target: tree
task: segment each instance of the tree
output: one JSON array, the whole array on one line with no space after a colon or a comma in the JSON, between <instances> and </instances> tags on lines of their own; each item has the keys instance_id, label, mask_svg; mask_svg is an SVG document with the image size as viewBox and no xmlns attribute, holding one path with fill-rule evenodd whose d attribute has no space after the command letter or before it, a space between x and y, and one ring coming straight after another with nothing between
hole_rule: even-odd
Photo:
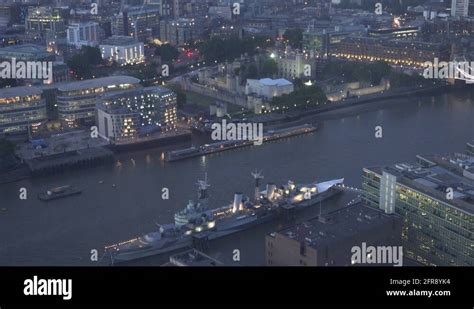
<instances>
[{"instance_id":1,"label":"tree","mask_svg":"<svg viewBox=\"0 0 474 309\"><path fill-rule=\"evenodd\" d=\"M92 72L94 67L103 63L103 60L101 54L100 49L95 47L83 46L80 52L72 57L67 61L67 64L70 69L74 71L76 77L81 78L92 78Z\"/></svg>"},{"instance_id":2,"label":"tree","mask_svg":"<svg viewBox=\"0 0 474 309\"><path fill-rule=\"evenodd\" d=\"M251 64L247 66L244 66L241 68L242 72L242 81L244 81L248 79L254 79L258 78L258 69L255 64Z\"/></svg>"},{"instance_id":3,"label":"tree","mask_svg":"<svg viewBox=\"0 0 474 309\"><path fill-rule=\"evenodd\" d=\"M73 71L77 78L83 78L87 79L92 77L92 67L88 61L85 61L83 56L79 54L77 54L67 61L67 63L68 67Z\"/></svg>"},{"instance_id":4,"label":"tree","mask_svg":"<svg viewBox=\"0 0 474 309\"><path fill-rule=\"evenodd\" d=\"M187 102L187 98L186 94L183 90L179 88L175 88L174 91L176 93L177 97L177 106L178 108L182 108Z\"/></svg>"},{"instance_id":5,"label":"tree","mask_svg":"<svg viewBox=\"0 0 474 309\"><path fill-rule=\"evenodd\" d=\"M180 53L178 49L169 44L164 44L157 47L155 50L155 53L161 57L163 63L164 62L170 62L177 59L178 58Z\"/></svg>"},{"instance_id":6,"label":"tree","mask_svg":"<svg viewBox=\"0 0 474 309\"><path fill-rule=\"evenodd\" d=\"M5 139L0 139L0 157L4 157L13 155L15 150L15 144L12 142Z\"/></svg>"},{"instance_id":7,"label":"tree","mask_svg":"<svg viewBox=\"0 0 474 309\"><path fill-rule=\"evenodd\" d=\"M262 67L261 75L267 77L272 77L272 76L277 74L278 72L278 66L275 60L271 59L266 59L263 64Z\"/></svg>"},{"instance_id":8,"label":"tree","mask_svg":"<svg viewBox=\"0 0 474 309\"><path fill-rule=\"evenodd\" d=\"M234 36L227 39L223 39L215 37L203 43L199 46L200 52L206 61L210 62L219 61L217 62L232 61L244 54L250 55L254 55L264 50L268 47L273 46L274 42L271 38L262 36L248 37L244 39L240 39L238 36Z\"/></svg>"},{"instance_id":9,"label":"tree","mask_svg":"<svg viewBox=\"0 0 474 309\"><path fill-rule=\"evenodd\" d=\"M390 75L392 69L391 66L386 63L381 61L372 63L348 62L335 61L330 63L323 69L323 73L326 77L333 76L342 76L346 82L352 82L356 81L363 82L367 82L373 84L379 84L382 78Z\"/></svg>"},{"instance_id":10,"label":"tree","mask_svg":"<svg viewBox=\"0 0 474 309\"><path fill-rule=\"evenodd\" d=\"M286 94L272 99L272 105L275 106L291 108L298 107L302 107L317 106L325 104L327 102L327 98L323 90L319 87L315 85L303 87L289 94Z\"/></svg>"},{"instance_id":11,"label":"tree","mask_svg":"<svg viewBox=\"0 0 474 309\"><path fill-rule=\"evenodd\" d=\"M297 78L294 79L293 82L295 89L296 90L300 89L305 86L302 79L297 77Z\"/></svg>"},{"instance_id":12,"label":"tree","mask_svg":"<svg viewBox=\"0 0 474 309\"><path fill-rule=\"evenodd\" d=\"M81 50L82 54L82 58L88 62L89 64L94 66L98 65L103 64L103 61L100 49L96 47L84 46L83 46Z\"/></svg>"},{"instance_id":13,"label":"tree","mask_svg":"<svg viewBox=\"0 0 474 309\"><path fill-rule=\"evenodd\" d=\"M302 49L303 33L302 29L287 29L283 35L283 38L286 42L289 45L293 48L298 49Z\"/></svg>"}]
</instances>

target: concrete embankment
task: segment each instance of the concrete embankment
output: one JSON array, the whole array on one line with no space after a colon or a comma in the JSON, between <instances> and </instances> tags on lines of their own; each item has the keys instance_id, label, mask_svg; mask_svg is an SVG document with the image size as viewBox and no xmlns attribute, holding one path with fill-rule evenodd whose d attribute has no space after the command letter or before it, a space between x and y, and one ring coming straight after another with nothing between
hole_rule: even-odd
<instances>
[{"instance_id":1,"label":"concrete embankment","mask_svg":"<svg viewBox=\"0 0 474 309\"><path fill-rule=\"evenodd\" d=\"M52 155L45 157L39 157L25 161L31 171L32 176L36 176L61 172L71 168L80 168L108 163L113 163L113 152L103 147L98 147L94 148L91 148L73 151Z\"/></svg>"}]
</instances>

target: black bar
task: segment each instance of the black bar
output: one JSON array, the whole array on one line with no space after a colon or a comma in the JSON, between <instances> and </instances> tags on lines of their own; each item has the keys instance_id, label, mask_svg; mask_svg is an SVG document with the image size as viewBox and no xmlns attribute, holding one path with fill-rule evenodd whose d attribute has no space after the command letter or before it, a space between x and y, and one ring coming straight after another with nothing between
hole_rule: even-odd
<instances>
[{"instance_id":1,"label":"black bar","mask_svg":"<svg viewBox=\"0 0 474 309\"><path fill-rule=\"evenodd\" d=\"M106 268L58 267L47 268L35 267L0 268L0 305L2 309L9 308L8 304L49 305L56 305L60 307L93 303L98 304L143 304L147 303L160 304L196 304L200 303L215 304L229 303L242 304L250 303L265 304L275 303L282 304L381 304L404 305L402 304L437 305L457 304L456 308L473 308L474 299L473 295L474 279L472 268L440 267L436 268L408 267L327 267L323 268L303 267L224 267L202 268L178 267L110 267ZM25 279L33 279L34 275L41 279L72 279L72 299L63 301L62 296L24 296ZM449 291L450 296L386 296L387 290ZM421 279L420 284L398 285L390 284L390 279L401 280ZM443 279L437 285L424 279Z\"/></svg>"}]
</instances>

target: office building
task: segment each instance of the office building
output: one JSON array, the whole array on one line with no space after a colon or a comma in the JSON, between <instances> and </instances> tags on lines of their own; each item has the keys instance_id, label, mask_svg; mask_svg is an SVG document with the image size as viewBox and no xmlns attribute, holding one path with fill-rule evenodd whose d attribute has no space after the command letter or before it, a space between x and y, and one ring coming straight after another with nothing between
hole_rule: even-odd
<instances>
[{"instance_id":1,"label":"office building","mask_svg":"<svg viewBox=\"0 0 474 309\"><path fill-rule=\"evenodd\" d=\"M144 44L135 40L136 39L126 36L113 36L103 41L100 45L99 45L103 59L111 62L115 62L121 65L131 65L140 63L144 62L145 58L144 53Z\"/></svg>"},{"instance_id":2,"label":"office building","mask_svg":"<svg viewBox=\"0 0 474 309\"><path fill-rule=\"evenodd\" d=\"M96 119L96 104L97 96L112 91L118 91L138 87L140 80L127 76L112 76L102 78L79 81L69 83L59 86L57 95L58 115L59 119L64 120L69 127L76 127L83 124L88 125L94 124Z\"/></svg>"},{"instance_id":3,"label":"office building","mask_svg":"<svg viewBox=\"0 0 474 309\"><path fill-rule=\"evenodd\" d=\"M382 246L387 247L400 245L401 223L401 218L395 215L389 215L377 210L357 204L333 212L322 216L318 219L312 219L302 223L266 236L265 253L267 266L349 266L353 264L352 255L352 247L357 246L362 247L364 242L368 246ZM367 265L382 265L376 263Z\"/></svg>"},{"instance_id":4,"label":"office building","mask_svg":"<svg viewBox=\"0 0 474 309\"><path fill-rule=\"evenodd\" d=\"M137 112L133 112L126 108L119 105L98 103L97 106L97 123L99 136L104 139L112 143L132 140L138 137L139 121L139 116Z\"/></svg>"},{"instance_id":5,"label":"office building","mask_svg":"<svg viewBox=\"0 0 474 309\"><path fill-rule=\"evenodd\" d=\"M417 164L397 164L393 166L368 168L363 169L363 201L367 206L379 209L387 213L394 213L400 215L403 221L402 234L402 242L405 256L425 265L448 266L474 266L474 157L460 154L442 156L417 156Z\"/></svg>"},{"instance_id":6,"label":"office building","mask_svg":"<svg viewBox=\"0 0 474 309\"><path fill-rule=\"evenodd\" d=\"M0 28L5 29L9 26L10 23L13 19L12 15L13 11L13 5L14 4L6 2L8 3L0 3Z\"/></svg>"},{"instance_id":7,"label":"office building","mask_svg":"<svg viewBox=\"0 0 474 309\"><path fill-rule=\"evenodd\" d=\"M174 0L148 0L147 4L151 7L156 7L159 9L159 13L161 17L173 17L173 14Z\"/></svg>"},{"instance_id":8,"label":"office building","mask_svg":"<svg viewBox=\"0 0 474 309\"><path fill-rule=\"evenodd\" d=\"M97 46L99 41L99 24L95 22L82 22L80 23L71 23L67 30L67 43L74 46L79 49L83 46Z\"/></svg>"},{"instance_id":9,"label":"office building","mask_svg":"<svg viewBox=\"0 0 474 309\"><path fill-rule=\"evenodd\" d=\"M305 31L303 33L303 50L307 53L309 53L311 57L316 57L325 58L329 56L334 50L337 45L344 39L351 35L361 34L365 32L365 28L362 25L358 26L344 27L336 26L330 29L321 29L310 27Z\"/></svg>"},{"instance_id":10,"label":"office building","mask_svg":"<svg viewBox=\"0 0 474 309\"><path fill-rule=\"evenodd\" d=\"M48 7L28 7L28 15L25 22L26 32L32 34L38 35L44 38L48 33L58 37L64 37L66 33L65 21L61 15L59 9Z\"/></svg>"},{"instance_id":11,"label":"office building","mask_svg":"<svg viewBox=\"0 0 474 309\"><path fill-rule=\"evenodd\" d=\"M456 17L467 17L469 14L469 1L471 0L451 0L451 16Z\"/></svg>"},{"instance_id":12,"label":"office building","mask_svg":"<svg viewBox=\"0 0 474 309\"><path fill-rule=\"evenodd\" d=\"M160 9L152 6L140 6L136 7L129 7L124 9L116 16L112 17L112 35L127 36L132 37L141 42L143 42L150 38L149 36L158 34L159 21L160 13Z\"/></svg>"},{"instance_id":13,"label":"office building","mask_svg":"<svg viewBox=\"0 0 474 309\"><path fill-rule=\"evenodd\" d=\"M41 98L41 90L34 87L15 87L0 89L0 137L6 136L7 137L19 134L24 134L38 126L42 123L47 120L46 105L45 100Z\"/></svg>"},{"instance_id":14,"label":"office building","mask_svg":"<svg viewBox=\"0 0 474 309\"><path fill-rule=\"evenodd\" d=\"M100 102L106 106L113 105L122 107L139 115L139 133L144 134L155 131L167 132L176 129L177 121L177 99L176 94L169 89L157 86L132 89L105 94L100 97Z\"/></svg>"},{"instance_id":15,"label":"office building","mask_svg":"<svg viewBox=\"0 0 474 309\"><path fill-rule=\"evenodd\" d=\"M181 19L165 20L160 21L160 37L161 41L166 42L174 46L184 46L188 43L199 38L200 32L197 25L195 20L193 19L179 18Z\"/></svg>"},{"instance_id":16,"label":"office building","mask_svg":"<svg viewBox=\"0 0 474 309\"><path fill-rule=\"evenodd\" d=\"M470 18L456 19L436 19L425 22L422 28L423 35L434 38L438 38L441 36L446 36L452 38L458 38L463 37L470 38L474 33L474 19Z\"/></svg>"},{"instance_id":17,"label":"office building","mask_svg":"<svg viewBox=\"0 0 474 309\"><path fill-rule=\"evenodd\" d=\"M11 61L13 57L18 61L54 61L56 56L52 53L47 52L46 47L38 45L32 44L22 44L20 45L13 45L2 48L0 48L0 61Z\"/></svg>"},{"instance_id":18,"label":"office building","mask_svg":"<svg viewBox=\"0 0 474 309\"><path fill-rule=\"evenodd\" d=\"M21 61L26 62L31 62L30 65L31 69L30 73L38 76L30 78L28 77L18 79L21 85L35 85L45 83L54 83L68 81L69 79L69 69L65 63L61 61L56 61L56 54L48 52L46 47L40 45L30 44L22 44L20 45L13 45L2 48L0 48L0 62L6 61L11 63L14 58L17 63ZM45 75L39 73L46 73L45 67L49 70L50 66L51 61L52 75L51 79L38 78Z\"/></svg>"}]
</instances>

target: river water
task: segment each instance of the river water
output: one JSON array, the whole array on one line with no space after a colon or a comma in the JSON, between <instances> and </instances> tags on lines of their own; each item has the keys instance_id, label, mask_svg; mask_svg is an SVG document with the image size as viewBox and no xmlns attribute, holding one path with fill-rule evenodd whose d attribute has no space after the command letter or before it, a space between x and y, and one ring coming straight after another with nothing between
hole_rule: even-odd
<instances>
[{"instance_id":1,"label":"river water","mask_svg":"<svg viewBox=\"0 0 474 309\"><path fill-rule=\"evenodd\" d=\"M255 147L171 163L162 162L160 158L163 148L117 155L120 164L67 172L63 174L31 179L0 186L0 208L7 208L0 212L0 265L96 265L90 259L90 250L95 249L101 251L104 245L126 240L155 229L155 223L173 222L173 213L184 207L189 199L196 197L196 182L207 173L210 181L211 205L218 207L231 202L234 191L242 191L251 197L253 193L253 181L249 173L256 169L262 170L265 177L264 182L286 183L290 179L296 182L322 181L345 177L347 185L360 187L362 167L414 161L417 154L430 153L464 152L466 143L474 138L474 92L466 92L390 100L321 115L315 118L321 125L319 130L311 134L283 140ZM240 265L260 265L264 263L263 250L265 233L280 226L272 226L244 232L216 242L210 250L213 255L226 262L230 261L234 248L242 248ZM53 187L67 184L83 188L82 195L46 203L41 202L36 198L37 194ZM159 265L167 260L167 256L134 262L133 265ZM339 206L346 201L340 197L324 205L326 211ZM27 200L19 200L19 188L27 188ZM165 187L169 189L169 200L162 200L161 191ZM382 138L375 138L376 126L382 126Z\"/></svg>"}]
</instances>

